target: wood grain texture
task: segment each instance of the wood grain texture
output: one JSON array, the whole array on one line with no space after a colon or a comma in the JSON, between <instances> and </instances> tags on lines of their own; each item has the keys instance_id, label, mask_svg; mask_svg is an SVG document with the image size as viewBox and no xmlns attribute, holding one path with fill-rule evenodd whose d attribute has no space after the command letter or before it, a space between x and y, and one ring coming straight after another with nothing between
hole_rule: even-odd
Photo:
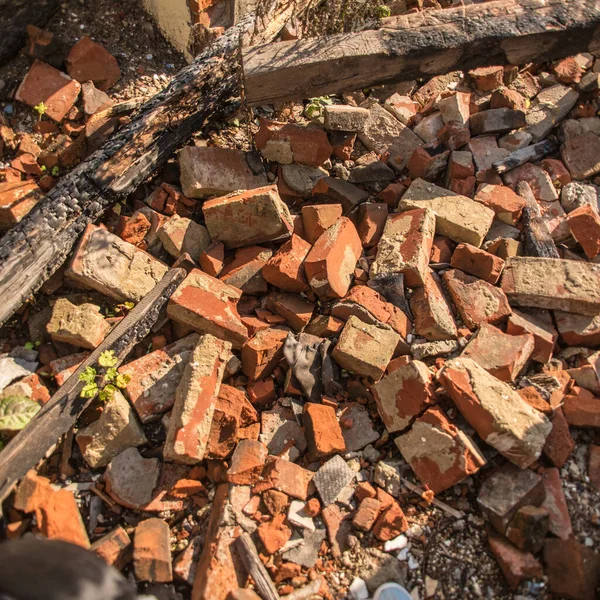
<instances>
[{"instance_id":1,"label":"wood grain texture","mask_svg":"<svg viewBox=\"0 0 600 600\"><path fill-rule=\"evenodd\" d=\"M309 0L273 0L270 4L271 9L247 16L236 26L231 28L189 66L180 71L168 87L142 105L129 124L115 134L104 146L81 163L55 186L24 219L0 239L0 322L1 326L64 263L87 224L100 218L106 209L129 194L212 117L225 117L234 113L240 106L239 47L252 42L262 44L271 41L295 11L304 7Z\"/></svg>"},{"instance_id":2,"label":"wood grain texture","mask_svg":"<svg viewBox=\"0 0 600 600\"><path fill-rule=\"evenodd\" d=\"M79 416L92 401L79 395L84 384L78 377L89 365L98 369L98 360L101 353L108 350L113 350L118 360L116 367L125 359L134 346L144 338L158 319L168 299L187 275L184 269L170 269L163 278L108 335L34 417L26 427L13 438L2 452L2 460L0 464L0 504L12 490L15 483L40 461L48 451L75 423Z\"/></svg>"},{"instance_id":3,"label":"wood grain texture","mask_svg":"<svg viewBox=\"0 0 600 600\"><path fill-rule=\"evenodd\" d=\"M382 29L259 46L242 51L246 100L251 104L266 104L282 100L307 98L419 78L425 78L455 70L467 70L481 66L503 64L521 64L532 61L547 61L585 51L594 51L600 47L600 4L595 0L498 0L491 2L449 9L427 11L383 20Z\"/></svg>"},{"instance_id":4,"label":"wood grain texture","mask_svg":"<svg viewBox=\"0 0 600 600\"><path fill-rule=\"evenodd\" d=\"M258 593L263 600L279 600L280 598L274 584L269 575L265 567L261 561L255 546L250 536L246 533L242 533L235 541L235 546L239 556L247 571L254 581Z\"/></svg>"},{"instance_id":5,"label":"wood grain texture","mask_svg":"<svg viewBox=\"0 0 600 600\"><path fill-rule=\"evenodd\" d=\"M526 181L522 181L517 184L517 192L527 203L523 211L522 221L525 249L528 256L542 257L547 258L560 258L559 254L554 241L552 238L546 223L542 218L539 206L529 185Z\"/></svg>"}]
</instances>

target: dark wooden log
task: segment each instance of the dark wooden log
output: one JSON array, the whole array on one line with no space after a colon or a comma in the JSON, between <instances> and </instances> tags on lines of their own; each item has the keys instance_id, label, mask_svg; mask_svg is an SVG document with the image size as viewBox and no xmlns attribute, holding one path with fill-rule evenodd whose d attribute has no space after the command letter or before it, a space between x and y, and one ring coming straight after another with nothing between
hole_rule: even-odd
<instances>
[{"instance_id":1,"label":"dark wooden log","mask_svg":"<svg viewBox=\"0 0 600 600\"><path fill-rule=\"evenodd\" d=\"M93 399L79 397L85 382L79 381L79 375L90 365L98 370L98 359L101 353L107 350L113 350L120 364L135 345L149 333L152 326L158 319L168 299L187 274L184 269L170 269L163 278L134 308L113 330L79 367L23 430L14 437L2 452L2 460L0 464L0 503L9 494L16 482L38 463L59 439L66 432L74 425L79 416Z\"/></svg>"},{"instance_id":2,"label":"dark wooden log","mask_svg":"<svg viewBox=\"0 0 600 600\"><path fill-rule=\"evenodd\" d=\"M267 104L282 100L307 98L419 78L488 65L509 64L515 65L538 61L547 61L581 52L598 50L600 43L600 4L592 0L498 0L490 2L441 10L433 10L385 19L380 30L336 35L323 38L284 42L245 49L243 53L245 96L250 104Z\"/></svg>"},{"instance_id":3,"label":"dark wooden log","mask_svg":"<svg viewBox=\"0 0 600 600\"><path fill-rule=\"evenodd\" d=\"M0 65L19 52L25 44L27 38L26 29L27 25L33 25L43 28L58 8L59 4L58 0L8 0L0 2Z\"/></svg>"},{"instance_id":4,"label":"dark wooden log","mask_svg":"<svg viewBox=\"0 0 600 600\"><path fill-rule=\"evenodd\" d=\"M259 557L257 550L250 536L246 533L242 533L235 541L235 546L241 560L249 575L251 575L255 583L258 593L263 600L279 600L280 598L273 582Z\"/></svg>"},{"instance_id":5,"label":"dark wooden log","mask_svg":"<svg viewBox=\"0 0 600 600\"><path fill-rule=\"evenodd\" d=\"M108 207L134 190L142 182L211 117L232 115L240 106L239 46L250 42L262 43L270 41L296 10L305 6L308 0L271 0L271 10L247 16L236 26L231 28L189 66L180 71L168 87L145 103L129 124L117 133L101 148L64 177L26 217L0 240L0 326L4 323L66 260L80 234L88 223L96 221Z\"/></svg>"},{"instance_id":6,"label":"dark wooden log","mask_svg":"<svg viewBox=\"0 0 600 600\"><path fill-rule=\"evenodd\" d=\"M495 162L491 165L498 174L501 174L518 167L528 162L539 160L544 157L555 152L558 148L557 143L552 140L544 140L533 145L522 148L511 153L505 158Z\"/></svg>"},{"instance_id":7,"label":"dark wooden log","mask_svg":"<svg viewBox=\"0 0 600 600\"><path fill-rule=\"evenodd\" d=\"M519 182L517 186L517 193L525 200L527 204L523 211L522 221L523 227L523 234L526 253L530 256L550 258L560 258L558 251L545 222L542 218L539 206L528 183L526 182Z\"/></svg>"}]
</instances>

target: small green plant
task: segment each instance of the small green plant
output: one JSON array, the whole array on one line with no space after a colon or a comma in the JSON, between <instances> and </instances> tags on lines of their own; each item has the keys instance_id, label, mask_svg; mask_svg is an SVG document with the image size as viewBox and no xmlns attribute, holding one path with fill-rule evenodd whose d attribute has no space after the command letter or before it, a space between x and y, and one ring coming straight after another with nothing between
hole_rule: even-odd
<instances>
[{"instance_id":1,"label":"small green plant","mask_svg":"<svg viewBox=\"0 0 600 600\"><path fill-rule=\"evenodd\" d=\"M54 177L58 177L60 174L60 170L58 166L54 166L51 170L51 175Z\"/></svg>"},{"instance_id":2,"label":"small green plant","mask_svg":"<svg viewBox=\"0 0 600 600\"><path fill-rule=\"evenodd\" d=\"M47 169L46 165L40 165L40 169L42 173L45 173Z\"/></svg>"},{"instance_id":3,"label":"small green plant","mask_svg":"<svg viewBox=\"0 0 600 600\"><path fill-rule=\"evenodd\" d=\"M43 101L38 104L39 105L34 106L34 110L38 113L40 121L42 119L43 115L47 112L47 108Z\"/></svg>"},{"instance_id":4,"label":"small green plant","mask_svg":"<svg viewBox=\"0 0 600 600\"><path fill-rule=\"evenodd\" d=\"M391 9L387 6L382 4L377 7L378 18L386 18L391 16Z\"/></svg>"},{"instance_id":5,"label":"small green plant","mask_svg":"<svg viewBox=\"0 0 600 600\"><path fill-rule=\"evenodd\" d=\"M106 368L103 379L105 385L102 389L98 384L98 379L99 375L97 371L94 367L89 366L80 374L79 380L85 382L80 395L84 398L94 398L97 394L101 402L107 402L111 400L114 395L115 391L126 387L130 380L130 376L125 374L118 373L116 366L118 360L113 350L109 350L102 352L98 360L99 366Z\"/></svg>"},{"instance_id":6,"label":"small green plant","mask_svg":"<svg viewBox=\"0 0 600 600\"><path fill-rule=\"evenodd\" d=\"M323 111L323 107L327 105L332 105L332 100L327 96L320 96L322 97L311 98L309 102L306 106L304 112L306 118L311 119L317 119L322 117Z\"/></svg>"},{"instance_id":7,"label":"small green plant","mask_svg":"<svg viewBox=\"0 0 600 600\"><path fill-rule=\"evenodd\" d=\"M27 342L24 344L24 348L28 350L32 350L40 346L41 345L41 341L36 341L34 342Z\"/></svg>"}]
</instances>

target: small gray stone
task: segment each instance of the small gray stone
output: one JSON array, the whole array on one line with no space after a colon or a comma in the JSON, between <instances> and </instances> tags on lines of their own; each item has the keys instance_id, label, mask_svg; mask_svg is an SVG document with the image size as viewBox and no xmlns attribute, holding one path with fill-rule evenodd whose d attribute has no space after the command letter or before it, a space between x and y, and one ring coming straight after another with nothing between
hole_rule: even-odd
<instances>
[{"instance_id":1,"label":"small gray stone","mask_svg":"<svg viewBox=\"0 0 600 600\"><path fill-rule=\"evenodd\" d=\"M356 473L350 469L342 457L336 454L320 468L313 477L313 481L322 500L324 507L335 502L346 487L355 477Z\"/></svg>"},{"instance_id":2,"label":"small gray stone","mask_svg":"<svg viewBox=\"0 0 600 600\"><path fill-rule=\"evenodd\" d=\"M346 444L346 448L348 452L358 451L362 449L366 446L375 442L379 439L379 435L375 428L367 410L361 404L356 403L348 406L342 412L341 418L347 418L353 420L352 426L348 428L342 427L342 434Z\"/></svg>"},{"instance_id":3,"label":"small gray stone","mask_svg":"<svg viewBox=\"0 0 600 600\"><path fill-rule=\"evenodd\" d=\"M284 181L291 189L304 197L311 197L312 190L320 179L328 176L328 172L321 168L318 168L295 164L281 165L281 174Z\"/></svg>"},{"instance_id":4,"label":"small gray stone","mask_svg":"<svg viewBox=\"0 0 600 600\"><path fill-rule=\"evenodd\" d=\"M415 360L421 360L432 357L443 355L447 355L460 350L460 344L455 340L440 340L442 341L424 342L414 342L411 346L411 351L412 355Z\"/></svg>"},{"instance_id":5,"label":"small gray stone","mask_svg":"<svg viewBox=\"0 0 600 600\"><path fill-rule=\"evenodd\" d=\"M314 567L318 558L321 545L326 535L326 529L317 529L314 531L305 530L304 537L304 543L300 546L289 551L283 554L284 559L308 568Z\"/></svg>"},{"instance_id":6,"label":"small gray stone","mask_svg":"<svg viewBox=\"0 0 600 600\"><path fill-rule=\"evenodd\" d=\"M560 202L566 214L578 208L589 204L596 213L600 212L600 208L598 200L597 187L577 182L572 182L565 185L562 189L560 198Z\"/></svg>"},{"instance_id":7,"label":"small gray stone","mask_svg":"<svg viewBox=\"0 0 600 600\"><path fill-rule=\"evenodd\" d=\"M0 392L15 380L33 374L37 368L38 363L18 358L6 354L1 356L0 357Z\"/></svg>"}]
</instances>

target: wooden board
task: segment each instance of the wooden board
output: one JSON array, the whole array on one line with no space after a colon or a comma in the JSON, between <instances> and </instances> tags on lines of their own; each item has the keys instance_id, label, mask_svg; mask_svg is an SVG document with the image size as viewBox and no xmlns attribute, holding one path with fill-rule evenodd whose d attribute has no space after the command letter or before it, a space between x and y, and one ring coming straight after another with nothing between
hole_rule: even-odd
<instances>
[{"instance_id":1,"label":"wooden board","mask_svg":"<svg viewBox=\"0 0 600 600\"><path fill-rule=\"evenodd\" d=\"M376 85L428 77L456 70L467 70L481 66L546 61L582 52L600 50L600 3L593 0L498 0L491 2L449 9L427 11L382 20L382 29L266 45L245 49L243 53L245 98L252 106L291 99L300 99L367 88Z\"/></svg>"},{"instance_id":2,"label":"wooden board","mask_svg":"<svg viewBox=\"0 0 600 600\"><path fill-rule=\"evenodd\" d=\"M238 56L240 45L251 43L263 43L271 41L294 13L306 6L308 0L271 0L271 10L264 10L258 15L249 15L236 26L231 28L189 66L180 71L168 87L144 104L129 124L119 131L101 148L59 181L25 218L0 239L0 326L66 261L79 236L88 224L100 218L106 209L129 194L182 145L210 118L232 115L240 106L239 60Z\"/></svg>"}]
</instances>

